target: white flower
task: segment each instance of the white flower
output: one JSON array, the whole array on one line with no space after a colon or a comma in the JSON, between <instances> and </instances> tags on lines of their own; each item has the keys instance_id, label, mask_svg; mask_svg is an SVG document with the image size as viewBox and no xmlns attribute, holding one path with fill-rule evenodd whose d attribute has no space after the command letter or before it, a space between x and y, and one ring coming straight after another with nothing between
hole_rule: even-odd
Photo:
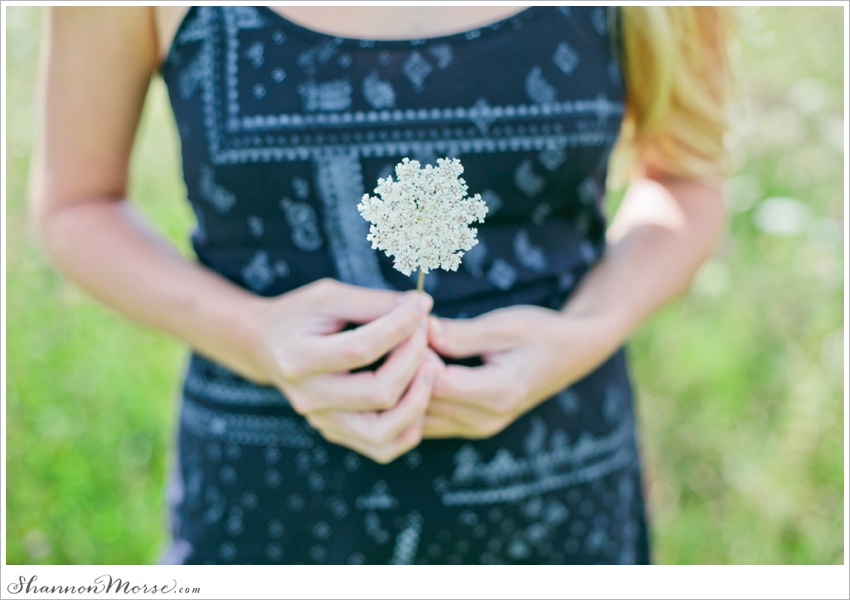
<instances>
[{"instance_id":1,"label":"white flower","mask_svg":"<svg viewBox=\"0 0 850 600\"><path fill-rule=\"evenodd\" d=\"M437 159L437 167L428 165L422 170L418 161L405 158L396 167L397 182L391 178L379 179L375 191L381 198L365 195L357 208L363 217L372 224L367 239L372 242L372 248L385 251L386 255L394 258L394 267L407 276L419 268L424 274L433 269L457 270L464 252L477 244L477 229L468 227L474 221L483 222L487 207L478 194L466 198L467 186L461 177L463 167L458 159Z\"/></svg>"}]
</instances>

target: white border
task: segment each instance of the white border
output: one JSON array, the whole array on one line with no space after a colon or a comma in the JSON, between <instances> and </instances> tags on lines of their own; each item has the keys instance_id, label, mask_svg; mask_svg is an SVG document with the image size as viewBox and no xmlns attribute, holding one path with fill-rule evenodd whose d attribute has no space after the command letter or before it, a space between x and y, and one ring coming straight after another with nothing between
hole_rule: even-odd
<instances>
[{"instance_id":1,"label":"white border","mask_svg":"<svg viewBox=\"0 0 850 600\"><path fill-rule=\"evenodd\" d=\"M170 583L175 580L179 586L201 587L201 594L168 593L174 598L280 598L284 597L317 598L335 597L380 598L488 597L493 598L629 597L638 598L805 598L850 598L850 581L848 567L848 440L848 395L850 375L845 361L844 384L844 485L844 566L688 566L618 567L423 567L336 567L180 566L6 566L6 469L2 469L0 493L3 533L0 543L0 557L4 566L0 579L0 597L57 598L51 594L10 594L9 584L36 575L40 584L63 585L90 585L95 578L107 573L140 584ZM2 451L6 457L6 219L6 188L4 184L0 201L3 211L2 247L3 251L0 329L4 332L0 348L2 352ZM6 183L6 7L31 5L20 1L2 2L3 27L0 36L2 52L2 158L0 180ZM848 8L846 2L788 2L785 6L844 6L845 107L843 123L848 124ZM844 268L850 257L847 233L848 205L848 168L845 162L844 187ZM848 347L848 281L845 275L844 297L845 303L844 343ZM128 598L164 596L139 594L74 595L78 597L117 597ZM475 2L406 2L410 5L471 5ZM494 1L490 5L523 6L546 3ZM667 2L672 5L712 5L718 2ZM160 5L164 2L135 2L114 3L125 5ZM769 3L735 2L740 6L769 6ZM611 3L578 1L573 5L602 5ZM844 134L845 161L849 140L846 128ZM342 5L350 3L329 0L325 5ZM198 5L218 5L227 3L202 1ZM103 5L99 2L84 1L78 5ZM381 5L385 2L370 1L359 5ZM63 4L58 2L44 2L42 6ZM292 2L301 6L312 2Z\"/></svg>"}]
</instances>

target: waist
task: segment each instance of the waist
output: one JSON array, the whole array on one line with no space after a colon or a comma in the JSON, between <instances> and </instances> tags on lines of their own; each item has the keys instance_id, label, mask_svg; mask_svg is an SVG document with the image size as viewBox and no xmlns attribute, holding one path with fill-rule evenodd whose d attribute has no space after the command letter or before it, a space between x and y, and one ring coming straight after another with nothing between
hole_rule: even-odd
<instances>
[{"instance_id":1,"label":"waist","mask_svg":"<svg viewBox=\"0 0 850 600\"><path fill-rule=\"evenodd\" d=\"M193 352L187 369L183 385L181 427L196 437L215 439L226 437L232 441L254 445L274 444L300 448L310 447L318 434L301 415L294 410L286 398L277 388L258 385L242 378L220 365ZM543 422L558 426L573 439L580 441L585 434L607 435L632 418L632 391L624 348L620 348L588 374L540 404L526 416L540 417Z\"/></svg>"}]
</instances>

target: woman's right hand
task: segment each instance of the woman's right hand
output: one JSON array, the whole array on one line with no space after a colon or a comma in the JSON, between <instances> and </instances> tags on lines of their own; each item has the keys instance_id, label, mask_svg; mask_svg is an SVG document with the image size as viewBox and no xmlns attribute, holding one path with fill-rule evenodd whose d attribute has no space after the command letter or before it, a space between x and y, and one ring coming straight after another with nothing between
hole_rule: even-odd
<instances>
[{"instance_id":1,"label":"woman's right hand","mask_svg":"<svg viewBox=\"0 0 850 600\"><path fill-rule=\"evenodd\" d=\"M429 295L413 292L403 293L363 288L328 279L323 279L261 303L257 322L256 359L262 373L286 395L295 411L304 416L328 441L348 447L381 463L387 463L416 446L420 442L423 418L430 396L434 368L426 358L427 342L427 317L433 303ZM349 372L373 363L388 354L384 363L375 371ZM362 324L357 329L343 330L347 323Z\"/></svg>"}]
</instances>

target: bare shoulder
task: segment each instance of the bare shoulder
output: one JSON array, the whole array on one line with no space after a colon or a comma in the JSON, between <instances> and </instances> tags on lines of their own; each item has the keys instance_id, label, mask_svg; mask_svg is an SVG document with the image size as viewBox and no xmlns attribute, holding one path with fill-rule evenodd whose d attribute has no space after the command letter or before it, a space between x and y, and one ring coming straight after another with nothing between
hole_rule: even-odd
<instances>
[{"instance_id":1,"label":"bare shoulder","mask_svg":"<svg viewBox=\"0 0 850 600\"><path fill-rule=\"evenodd\" d=\"M155 44L155 54L158 63L167 55L177 30L190 7L186 6L164 5L155 7L137 6L104 7L92 6L50 7L50 21L73 35L98 30L100 35L80 35L88 44L97 44L102 36L116 37L129 34L142 34Z\"/></svg>"},{"instance_id":2,"label":"bare shoulder","mask_svg":"<svg viewBox=\"0 0 850 600\"><path fill-rule=\"evenodd\" d=\"M75 203L81 199L97 197L120 197L125 191L129 158L138 121L150 79L157 65L156 34L153 8L143 6L110 7L106 6L69 7L53 6L48 11L48 36L43 63L43 91L40 109L42 126L37 172L42 195L53 207Z\"/></svg>"},{"instance_id":3,"label":"bare shoulder","mask_svg":"<svg viewBox=\"0 0 850 600\"><path fill-rule=\"evenodd\" d=\"M190 8L189 6L160 5L153 8L156 28L157 32L158 52L160 62L165 59L171 47L175 35L183 19Z\"/></svg>"},{"instance_id":4,"label":"bare shoulder","mask_svg":"<svg viewBox=\"0 0 850 600\"><path fill-rule=\"evenodd\" d=\"M141 59L150 58L155 38L155 31L152 8L141 6L52 6L48 9L49 25L48 30L52 46L60 46L63 52L70 51L74 54L87 52L91 49L99 48L102 54L107 55L117 49L124 59L129 55L133 55Z\"/></svg>"}]
</instances>

